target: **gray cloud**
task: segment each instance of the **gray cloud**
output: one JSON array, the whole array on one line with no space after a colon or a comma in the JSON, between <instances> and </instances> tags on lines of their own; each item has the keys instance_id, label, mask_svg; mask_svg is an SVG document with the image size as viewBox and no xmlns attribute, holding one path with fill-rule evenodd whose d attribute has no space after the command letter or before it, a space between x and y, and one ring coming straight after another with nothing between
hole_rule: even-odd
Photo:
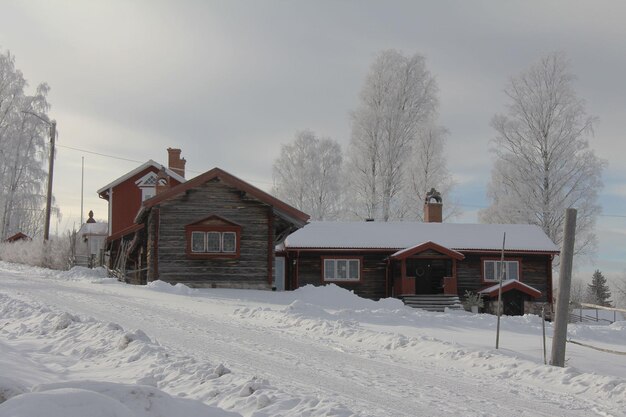
<instances>
[{"instance_id":1,"label":"gray cloud","mask_svg":"<svg viewBox=\"0 0 626 417\"><path fill-rule=\"evenodd\" d=\"M624 212L625 195L616 191L624 179L626 141L622 140L626 110L626 53L625 3L612 1L574 2L565 0L549 2L451 1L429 2L402 1L230 2L182 1L89 1L37 1L23 2L2 1L0 20L0 47L11 50L32 85L45 80L53 87L49 99L62 136L59 143L140 160L165 160L166 146L181 146L191 168L201 172L217 165L269 189L272 164L282 144L290 140L296 130L309 128L347 144L350 136L349 111L356 106L359 90L375 53L384 48L397 48L409 53L423 53L440 86L441 123L449 129L448 156L451 172L463 182L456 194L471 205L483 201L492 161L488 142L494 135L488 124L494 113L505 111L506 98L502 92L508 79L549 51L561 50L571 58L573 71L578 75L577 90L587 101L589 113L601 118L592 145L608 162L605 212ZM76 174L82 154L66 149L59 152L56 193L67 219L78 217ZM133 167L130 163L87 155L86 206L106 210L93 191Z\"/></svg>"}]
</instances>

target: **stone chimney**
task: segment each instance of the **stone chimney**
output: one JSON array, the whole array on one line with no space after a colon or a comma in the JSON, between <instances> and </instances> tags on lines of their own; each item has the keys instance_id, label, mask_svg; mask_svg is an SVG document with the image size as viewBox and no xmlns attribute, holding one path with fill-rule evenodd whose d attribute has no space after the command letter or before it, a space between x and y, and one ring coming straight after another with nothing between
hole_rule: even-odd
<instances>
[{"instance_id":1,"label":"stone chimney","mask_svg":"<svg viewBox=\"0 0 626 417\"><path fill-rule=\"evenodd\" d=\"M442 201L441 194L432 188L426 195L424 206L424 222L433 222L442 223Z\"/></svg>"},{"instance_id":2,"label":"stone chimney","mask_svg":"<svg viewBox=\"0 0 626 417\"><path fill-rule=\"evenodd\" d=\"M184 158L180 158L181 149L171 148L167 148L168 154L168 168L174 172L178 174L184 178L185 176L185 167L186 161Z\"/></svg>"},{"instance_id":3,"label":"stone chimney","mask_svg":"<svg viewBox=\"0 0 626 417\"><path fill-rule=\"evenodd\" d=\"M155 191L156 195L158 195L163 192L169 189L170 185L169 181L170 179L164 168L163 165L157 174L157 178L155 187Z\"/></svg>"}]
</instances>

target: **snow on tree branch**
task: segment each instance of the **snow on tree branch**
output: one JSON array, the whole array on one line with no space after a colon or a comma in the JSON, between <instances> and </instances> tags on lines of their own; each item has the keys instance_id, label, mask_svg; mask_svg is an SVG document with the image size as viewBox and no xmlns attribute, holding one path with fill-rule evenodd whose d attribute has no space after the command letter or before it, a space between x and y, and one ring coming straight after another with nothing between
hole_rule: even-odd
<instances>
[{"instance_id":1,"label":"snow on tree branch","mask_svg":"<svg viewBox=\"0 0 626 417\"><path fill-rule=\"evenodd\" d=\"M601 177L605 162L597 157L587 142L593 134L594 117L587 115L584 101L576 95L573 85L575 78L564 55L555 53L543 58L529 69L511 80L505 91L510 101L506 114L495 115L491 124L496 132L493 151L496 157L488 190L489 207L480 213L481 221L489 223L527 223L539 225L556 244L561 245L565 210L569 207L577 208L578 213L575 250L577 254L593 255L597 242L594 230L596 219L601 209L597 199L602 186Z\"/></svg>"}]
</instances>

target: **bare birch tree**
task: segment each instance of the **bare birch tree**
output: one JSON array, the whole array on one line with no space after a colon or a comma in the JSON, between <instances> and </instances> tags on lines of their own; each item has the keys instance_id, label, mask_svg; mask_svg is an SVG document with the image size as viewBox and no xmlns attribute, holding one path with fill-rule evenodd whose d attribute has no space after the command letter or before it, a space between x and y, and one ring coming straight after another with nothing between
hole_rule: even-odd
<instances>
[{"instance_id":1,"label":"bare birch tree","mask_svg":"<svg viewBox=\"0 0 626 417\"><path fill-rule=\"evenodd\" d=\"M447 133L445 128L433 124L429 124L420 130L412 149L410 158L407 164L407 172L408 188L405 193L404 212L401 217L423 220L423 207L426 194L430 189L435 188L443 196L444 206L444 218L450 218L461 213L458 204L453 200L450 192L454 186L454 181L447 167L447 162L445 156L445 137Z\"/></svg>"},{"instance_id":2,"label":"bare birch tree","mask_svg":"<svg viewBox=\"0 0 626 417\"><path fill-rule=\"evenodd\" d=\"M275 186L273 191L275 195L297 208L309 214L313 220L329 220L336 219L339 213L342 199L342 153L340 145L335 141L329 138L318 138L313 131L302 131L297 133L295 139L292 143L282 146L279 158L274 162L273 173Z\"/></svg>"},{"instance_id":3,"label":"bare birch tree","mask_svg":"<svg viewBox=\"0 0 626 417\"><path fill-rule=\"evenodd\" d=\"M45 184L46 173L44 169L46 157L46 138L48 126L33 114L45 119L49 107L46 98L49 88L45 83L38 86L34 95L30 96L25 93L27 83L20 71L15 68L14 58L8 52L0 55L0 232L0 237L4 238L18 231L34 236L40 233L43 222L43 204L45 200L42 184Z\"/></svg>"},{"instance_id":4,"label":"bare birch tree","mask_svg":"<svg viewBox=\"0 0 626 417\"><path fill-rule=\"evenodd\" d=\"M626 308L626 274L622 274L621 280L617 277L613 282L615 293L615 307Z\"/></svg>"},{"instance_id":5,"label":"bare birch tree","mask_svg":"<svg viewBox=\"0 0 626 417\"><path fill-rule=\"evenodd\" d=\"M360 103L357 109L352 115L352 135L349 154L350 189L355 213L358 217L377 218L385 221L401 217L406 209L402 200L402 193L408 189L407 166L420 129L435 117L438 103L436 82L426 67L424 57L417 54L407 57L394 50L385 50L378 55L372 65L360 94Z\"/></svg>"},{"instance_id":6,"label":"bare birch tree","mask_svg":"<svg viewBox=\"0 0 626 417\"><path fill-rule=\"evenodd\" d=\"M507 113L495 115L491 123L497 134L493 142L496 157L488 190L490 206L480 213L481 221L491 223L526 223L539 225L556 244L561 245L565 210L569 207L577 208L576 254L592 254L596 245L594 227L600 207L597 201L599 191L602 187L601 174L605 163L595 155L588 145L588 138L592 136L595 119L586 113L584 101L576 96L573 86L575 78L570 72L568 62L562 54L554 53L543 58L529 69L511 80L505 91L510 100Z\"/></svg>"}]
</instances>

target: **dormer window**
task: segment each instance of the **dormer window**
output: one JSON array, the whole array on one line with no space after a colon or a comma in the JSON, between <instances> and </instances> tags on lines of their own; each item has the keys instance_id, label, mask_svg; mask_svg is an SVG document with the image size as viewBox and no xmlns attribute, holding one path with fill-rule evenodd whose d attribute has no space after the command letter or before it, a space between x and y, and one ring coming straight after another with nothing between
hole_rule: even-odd
<instances>
[{"instance_id":1,"label":"dormer window","mask_svg":"<svg viewBox=\"0 0 626 417\"><path fill-rule=\"evenodd\" d=\"M142 195L142 202L156 195L156 191L155 186L157 182L157 174L153 172L149 172L141 178L134 183L141 189Z\"/></svg>"},{"instance_id":2,"label":"dormer window","mask_svg":"<svg viewBox=\"0 0 626 417\"><path fill-rule=\"evenodd\" d=\"M236 258L239 256L240 246L241 226L218 216L214 215L186 226L187 256L193 259L224 258Z\"/></svg>"}]
</instances>

